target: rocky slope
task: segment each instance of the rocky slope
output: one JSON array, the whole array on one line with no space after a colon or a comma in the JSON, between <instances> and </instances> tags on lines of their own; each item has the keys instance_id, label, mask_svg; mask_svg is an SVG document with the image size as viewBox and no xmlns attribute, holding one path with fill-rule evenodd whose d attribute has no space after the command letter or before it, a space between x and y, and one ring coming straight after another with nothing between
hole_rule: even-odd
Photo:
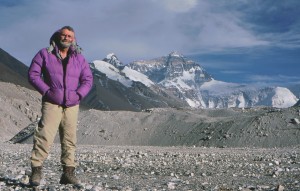
<instances>
[{"instance_id":1,"label":"rocky slope","mask_svg":"<svg viewBox=\"0 0 300 191\"><path fill-rule=\"evenodd\" d=\"M0 47L0 81L13 83L21 86L26 87L30 89L34 89L33 88L29 83L27 79L27 73L28 67L18 60L2 49Z\"/></svg>"},{"instance_id":2,"label":"rocky slope","mask_svg":"<svg viewBox=\"0 0 300 191\"><path fill-rule=\"evenodd\" d=\"M79 118L78 139L78 144L99 145L115 145L158 146L203 146L224 148L225 147L253 147L266 148L296 146L300 144L299 136L300 136L299 108L282 109L264 108L258 108L254 109L226 109L196 110L160 109L146 110L150 112L107 111L102 111L92 110L82 111ZM25 143L32 143L31 137L19 141Z\"/></svg>"},{"instance_id":3,"label":"rocky slope","mask_svg":"<svg viewBox=\"0 0 300 191\"><path fill-rule=\"evenodd\" d=\"M0 135L0 139L2 143L10 139L17 133L30 124L35 121L40 117L40 109L41 97L37 91L30 90L21 86L9 83L0 82L0 129L1 127Z\"/></svg>"}]
</instances>

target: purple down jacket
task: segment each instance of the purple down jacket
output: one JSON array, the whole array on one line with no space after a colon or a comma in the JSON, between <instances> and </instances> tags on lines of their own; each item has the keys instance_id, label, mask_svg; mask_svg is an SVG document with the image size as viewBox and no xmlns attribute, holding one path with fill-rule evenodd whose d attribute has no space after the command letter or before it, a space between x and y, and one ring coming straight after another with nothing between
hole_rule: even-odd
<instances>
[{"instance_id":1,"label":"purple down jacket","mask_svg":"<svg viewBox=\"0 0 300 191\"><path fill-rule=\"evenodd\" d=\"M87 95L91 88L93 83L93 77L89 65L86 61L82 54L78 53L72 46L69 50L69 59L67 64L65 73L64 73L62 61L58 58L56 54L59 51L56 45L51 52L45 48L41 50L37 53L33 59L28 72L28 79L31 84L41 93L43 97L43 101L45 101L62 106L67 107L73 106L79 104L81 99Z\"/></svg>"}]
</instances>

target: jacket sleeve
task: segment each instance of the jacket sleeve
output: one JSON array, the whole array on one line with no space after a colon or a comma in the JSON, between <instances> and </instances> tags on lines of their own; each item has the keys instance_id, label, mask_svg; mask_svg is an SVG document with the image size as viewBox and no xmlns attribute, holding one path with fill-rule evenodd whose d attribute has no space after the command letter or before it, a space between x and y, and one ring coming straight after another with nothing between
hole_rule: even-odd
<instances>
[{"instance_id":1,"label":"jacket sleeve","mask_svg":"<svg viewBox=\"0 0 300 191\"><path fill-rule=\"evenodd\" d=\"M42 54L42 51L39 51L35 56L33 59L29 68L28 75L28 80L33 87L40 93L44 96L46 93L50 88L44 81L42 77L42 68L44 60L45 60Z\"/></svg>"},{"instance_id":2,"label":"jacket sleeve","mask_svg":"<svg viewBox=\"0 0 300 191\"><path fill-rule=\"evenodd\" d=\"M89 65L83 57L82 63L83 65L82 70L80 76L79 82L79 86L77 90L77 92L79 95L81 99L85 97L88 94L92 87L93 83L93 76Z\"/></svg>"}]
</instances>

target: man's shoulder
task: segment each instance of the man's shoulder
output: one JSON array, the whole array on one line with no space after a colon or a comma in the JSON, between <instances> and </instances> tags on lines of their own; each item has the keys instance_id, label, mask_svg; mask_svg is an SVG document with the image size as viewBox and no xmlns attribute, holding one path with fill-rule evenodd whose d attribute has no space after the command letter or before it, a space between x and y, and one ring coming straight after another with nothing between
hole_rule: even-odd
<instances>
[{"instance_id":1,"label":"man's shoulder","mask_svg":"<svg viewBox=\"0 0 300 191\"><path fill-rule=\"evenodd\" d=\"M47 57L49 53L48 54L47 48L43 48L41 49L36 53L35 57Z\"/></svg>"},{"instance_id":2,"label":"man's shoulder","mask_svg":"<svg viewBox=\"0 0 300 191\"><path fill-rule=\"evenodd\" d=\"M49 53L47 48L43 48L39 50L38 53L39 54L48 54Z\"/></svg>"},{"instance_id":3,"label":"man's shoulder","mask_svg":"<svg viewBox=\"0 0 300 191\"><path fill-rule=\"evenodd\" d=\"M74 54L77 59L81 60L85 60L85 58L83 54L81 53L76 53Z\"/></svg>"}]
</instances>

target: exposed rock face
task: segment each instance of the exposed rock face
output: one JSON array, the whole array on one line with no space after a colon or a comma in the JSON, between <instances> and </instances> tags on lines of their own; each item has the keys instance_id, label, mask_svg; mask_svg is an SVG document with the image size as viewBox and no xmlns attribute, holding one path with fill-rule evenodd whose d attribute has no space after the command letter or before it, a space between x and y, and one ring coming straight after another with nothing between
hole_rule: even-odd
<instances>
[{"instance_id":1,"label":"exposed rock face","mask_svg":"<svg viewBox=\"0 0 300 191\"><path fill-rule=\"evenodd\" d=\"M176 52L172 52L167 56L146 61L136 61L129 64L128 67L129 67L146 75L154 82L164 84L169 81L175 80L175 82L179 78L184 81L187 85L192 86L199 86L205 82L210 81L212 78L199 64L193 61L187 59L182 55ZM185 79L184 77L189 77Z\"/></svg>"},{"instance_id":2,"label":"exposed rock face","mask_svg":"<svg viewBox=\"0 0 300 191\"><path fill-rule=\"evenodd\" d=\"M119 69L120 69L124 68L124 64L120 61L114 53L110 53L112 54L108 54L106 58L103 59L103 61L104 61L111 64L115 67Z\"/></svg>"}]
</instances>

